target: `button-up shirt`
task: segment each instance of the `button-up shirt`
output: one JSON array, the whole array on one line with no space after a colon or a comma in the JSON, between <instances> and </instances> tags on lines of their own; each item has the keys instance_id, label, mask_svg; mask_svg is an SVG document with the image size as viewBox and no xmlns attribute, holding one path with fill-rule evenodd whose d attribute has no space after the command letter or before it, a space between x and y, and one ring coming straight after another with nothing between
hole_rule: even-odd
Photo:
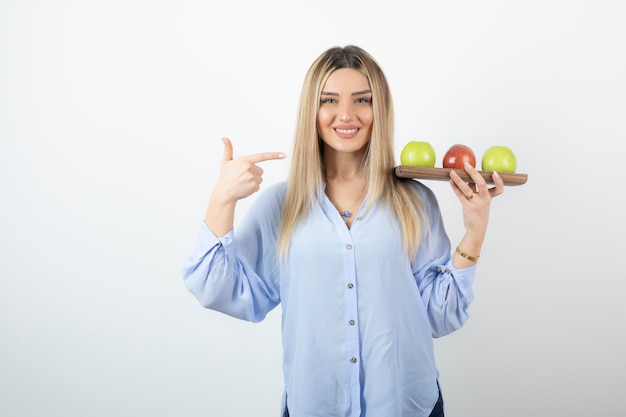
<instances>
[{"instance_id":1,"label":"button-up shirt","mask_svg":"<svg viewBox=\"0 0 626 417\"><path fill-rule=\"evenodd\" d=\"M277 237L286 190L286 182L277 183L260 193L239 225L224 236L215 236L203 222L194 251L184 265L183 276L186 286L203 306L240 319L256 322L263 320L269 311L281 304L282 322L284 391L281 407L295 417L427 417L438 399L438 371L435 363L433 338L445 335L461 327L469 316L468 308L473 298L472 284L476 266L456 270L451 263L450 244L434 193L420 182L414 181L428 215L430 237L423 236L419 249L411 261L406 257L399 223L384 204L375 204L366 213L364 204L355 215L351 228L347 227L339 212L325 195L296 226L293 232L287 258L280 258L277 253Z\"/></svg>"}]
</instances>

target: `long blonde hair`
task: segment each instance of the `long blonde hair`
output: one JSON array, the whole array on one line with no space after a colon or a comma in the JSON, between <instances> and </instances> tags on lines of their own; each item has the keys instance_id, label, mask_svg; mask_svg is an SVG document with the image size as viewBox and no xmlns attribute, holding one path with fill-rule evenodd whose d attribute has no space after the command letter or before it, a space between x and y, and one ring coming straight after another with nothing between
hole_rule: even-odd
<instances>
[{"instance_id":1,"label":"long blonde hair","mask_svg":"<svg viewBox=\"0 0 626 417\"><path fill-rule=\"evenodd\" d=\"M285 203L278 235L278 250L280 255L285 256L288 252L292 231L297 224L309 211L314 203L322 201L325 178L323 163L323 146L317 130L317 116L320 104L321 91L330 74L335 70L342 68L351 68L362 72L368 79L372 93L372 103L374 118L371 136L362 164L367 185L366 199L369 208L377 202L384 202L397 216L403 235L403 247L409 260L417 252L422 231L422 223L428 222L423 206L414 185L408 180L399 178L393 175L394 161L394 120L393 105L389 85L381 68L371 55L357 46L350 45L343 47L334 47L327 50L312 63L304 79L297 117L296 131L291 158L292 162L287 187Z\"/></svg>"}]
</instances>

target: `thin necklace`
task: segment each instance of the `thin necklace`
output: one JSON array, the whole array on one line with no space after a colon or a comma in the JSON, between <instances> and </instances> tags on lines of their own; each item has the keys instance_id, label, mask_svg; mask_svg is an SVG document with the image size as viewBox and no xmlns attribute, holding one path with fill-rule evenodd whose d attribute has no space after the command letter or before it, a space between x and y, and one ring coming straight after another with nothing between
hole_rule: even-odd
<instances>
[{"instance_id":1,"label":"thin necklace","mask_svg":"<svg viewBox=\"0 0 626 417\"><path fill-rule=\"evenodd\" d=\"M339 212L342 218L343 218L345 222L346 220L347 222L348 218L352 216L351 212L347 210L344 210L342 213L339 209Z\"/></svg>"},{"instance_id":2,"label":"thin necklace","mask_svg":"<svg viewBox=\"0 0 626 417\"><path fill-rule=\"evenodd\" d=\"M352 210L353 211L345 210L341 210L335 202L333 198L331 198L329 194L328 197L330 201L331 201L345 222L348 222L349 220L356 211L362 199L362 194L359 198L355 204Z\"/></svg>"}]
</instances>

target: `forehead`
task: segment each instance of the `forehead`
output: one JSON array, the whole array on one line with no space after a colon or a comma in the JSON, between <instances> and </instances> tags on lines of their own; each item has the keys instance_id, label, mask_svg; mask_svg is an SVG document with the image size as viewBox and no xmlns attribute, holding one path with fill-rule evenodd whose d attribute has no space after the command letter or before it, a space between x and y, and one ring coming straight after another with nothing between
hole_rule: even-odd
<instances>
[{"instance_id":1,"label":"forehead","mask_svg":"<svg viewBox=\"0 0 626 417\"><path fill-rule=\"evenodd\" d=\"M355 69L349 68L342 68L333 71L329 76L322 89L325 92L339 92L344 91L351 92L369 90L370 88L369 82L366 76L361 72Z\"/></svg>"}]
</instances>

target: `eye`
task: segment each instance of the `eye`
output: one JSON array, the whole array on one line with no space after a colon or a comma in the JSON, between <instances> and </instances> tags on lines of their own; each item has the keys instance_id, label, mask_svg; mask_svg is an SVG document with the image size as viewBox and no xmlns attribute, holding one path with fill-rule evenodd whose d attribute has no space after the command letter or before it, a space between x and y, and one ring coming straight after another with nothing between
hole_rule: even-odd
<instances>
[{"instance_id":1,"label":"eye","mask_svg":"<svg viewBox=\"0 0 626 417\"><path fill-rule=\"evenodd\" d=\"M336 100L332 98L322 98L320 102L322 104L331 104L335 102L336 102Z\"/></svg>"},{"instance_id":2,"label":"eye","mask_svg":"<svg viewBox=\"0 0 626 417\"><path fill-rule=\"evenodd\" d=\"M361 98L357 98L355 102L358 103L362 104L366 104L371 102L371 97L359 97Z\"/></svg>"}]
</instances>

